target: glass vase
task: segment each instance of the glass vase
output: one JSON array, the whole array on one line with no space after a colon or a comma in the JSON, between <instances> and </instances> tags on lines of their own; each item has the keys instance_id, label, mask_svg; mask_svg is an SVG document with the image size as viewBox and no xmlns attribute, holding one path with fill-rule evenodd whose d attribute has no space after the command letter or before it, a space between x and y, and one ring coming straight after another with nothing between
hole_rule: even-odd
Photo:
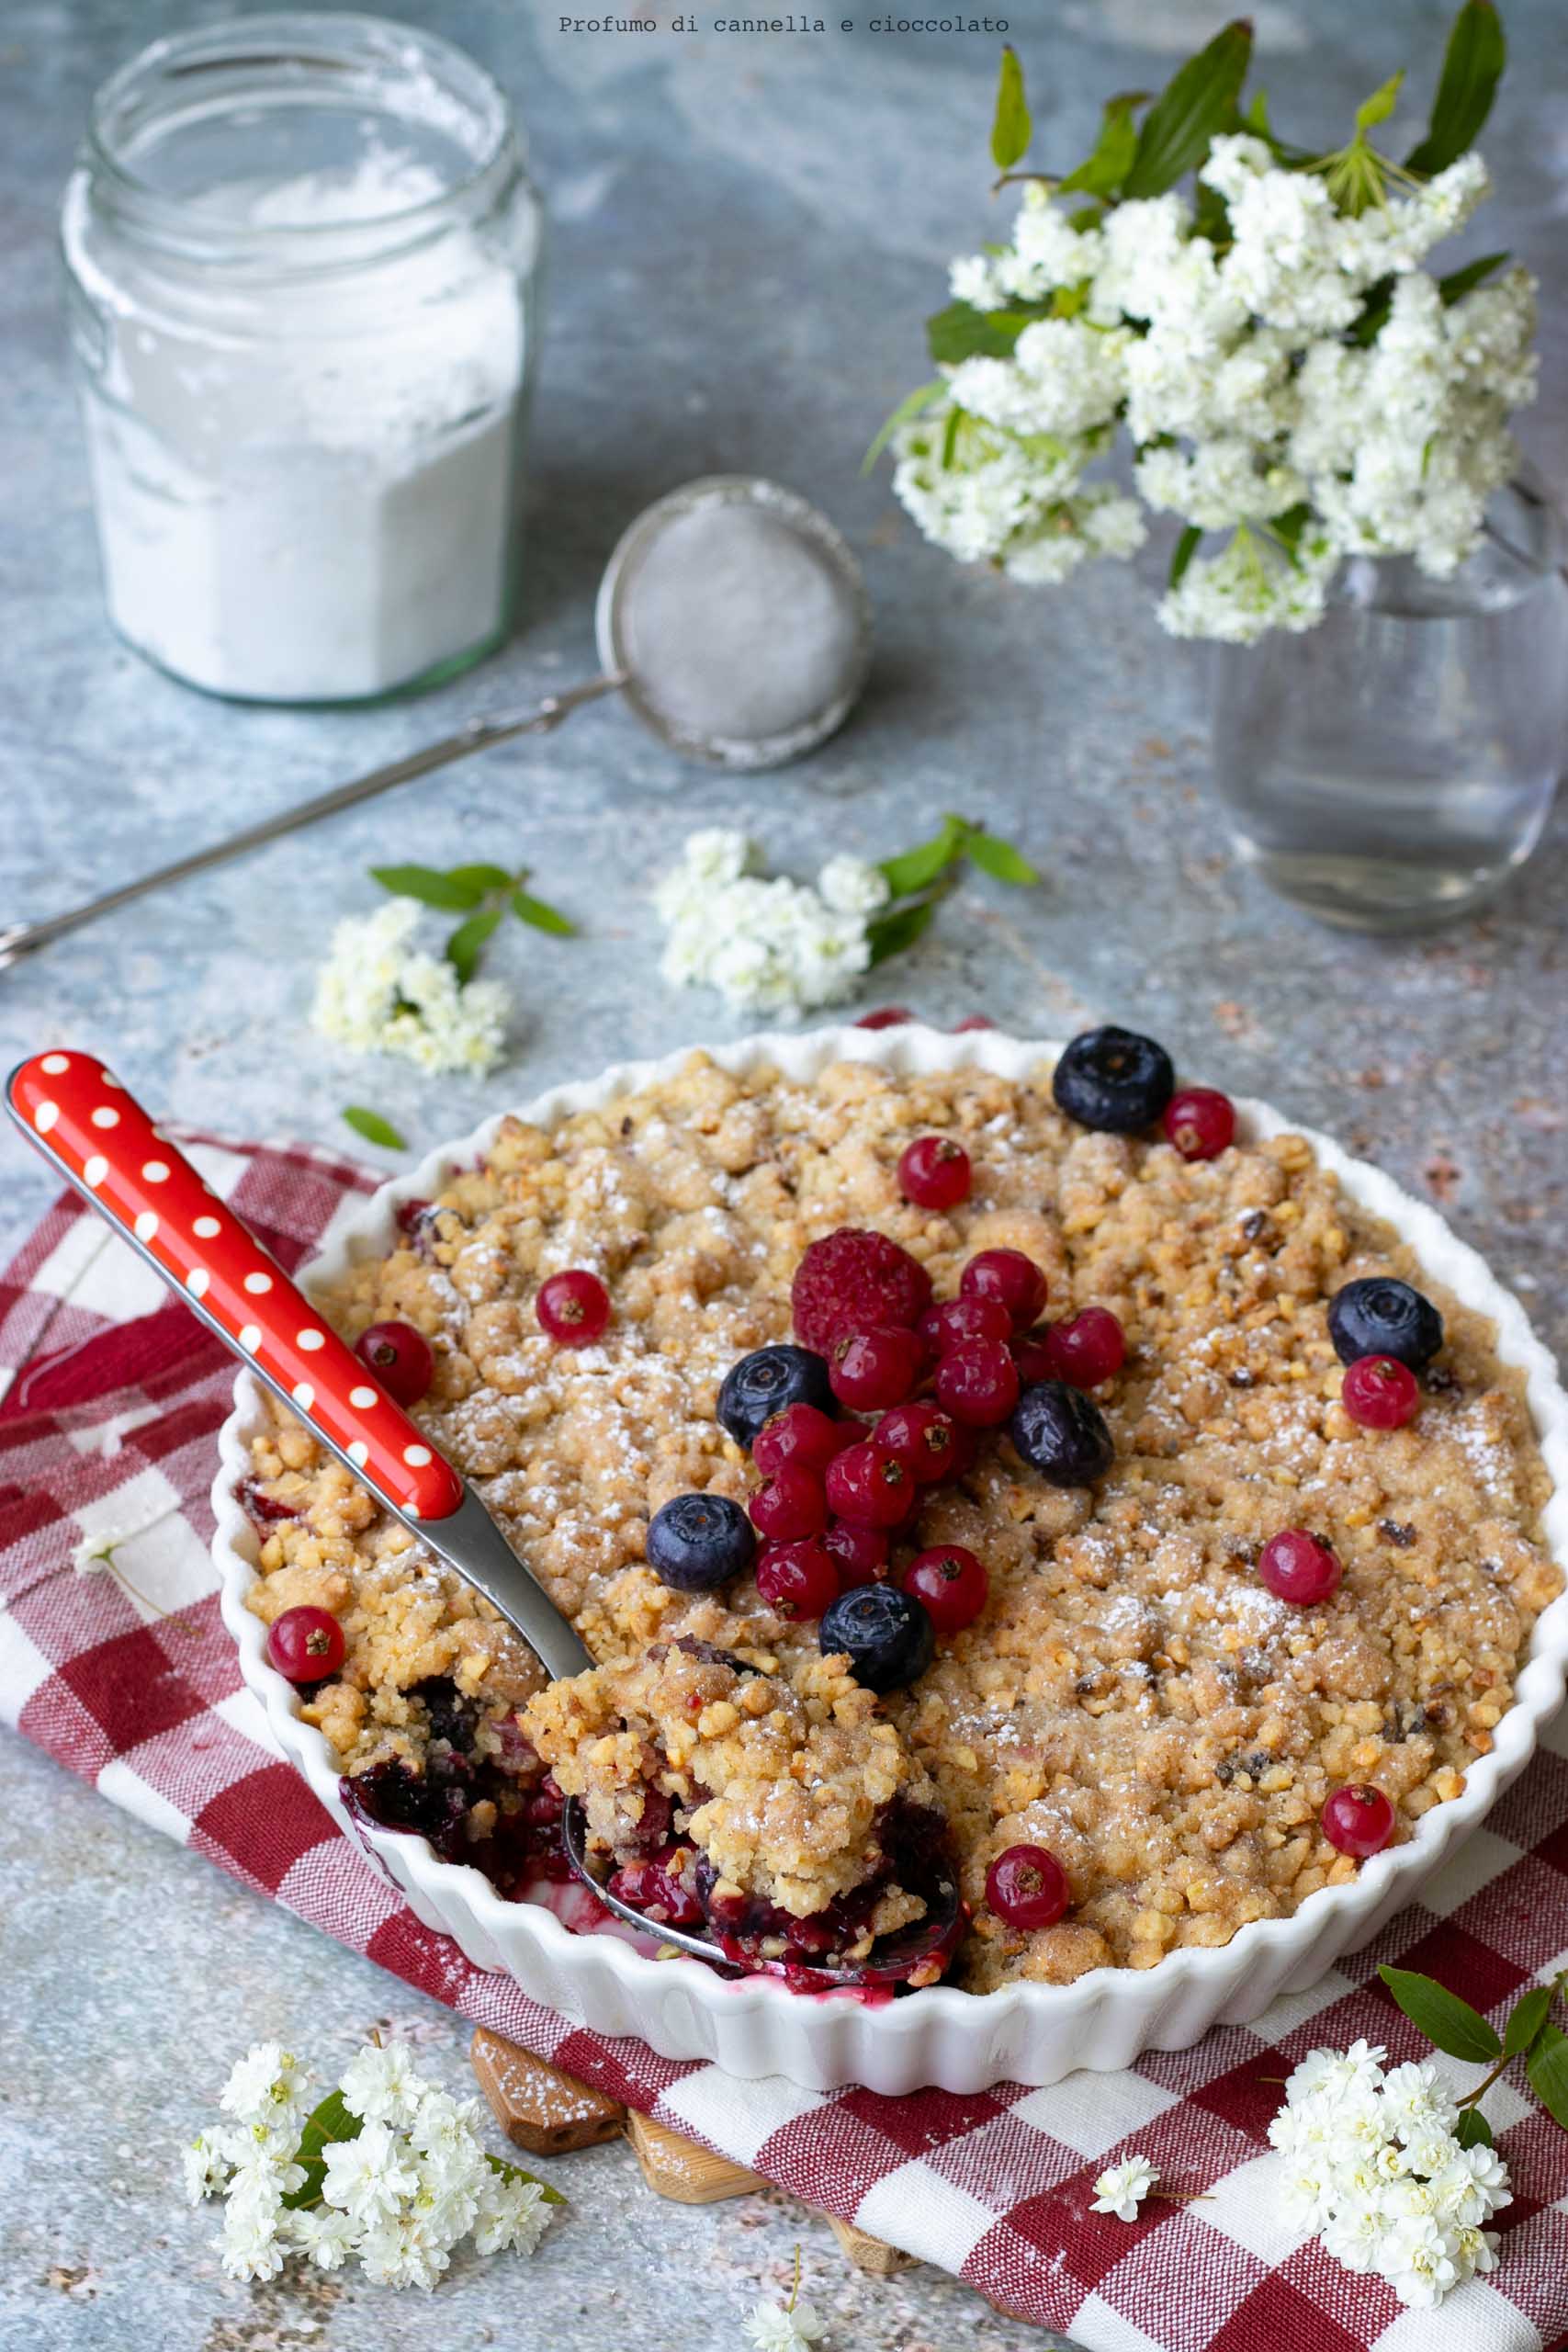
<instances>
[{"instance_id":1,"label":"glass vase","mask_svg":"<svg viewBox=\"0 0 1568 2352\"><path fill-rule=\"evenodd\" d=\"M1331 924L1386 933L1427 928L1456 918L1491 897L1532 852L1548 817L1568 733L1568 607L1558 514L1538 490L1521 481L1493 501L1481 547L1449 580L1428 579L1406 558L1351 558L1342 568L1323 622L1303 635L1273 634L1253 648L1214 648L1212 693L1213 777L1239 854L1279 894Z\"/></svg>"}]
</instances>

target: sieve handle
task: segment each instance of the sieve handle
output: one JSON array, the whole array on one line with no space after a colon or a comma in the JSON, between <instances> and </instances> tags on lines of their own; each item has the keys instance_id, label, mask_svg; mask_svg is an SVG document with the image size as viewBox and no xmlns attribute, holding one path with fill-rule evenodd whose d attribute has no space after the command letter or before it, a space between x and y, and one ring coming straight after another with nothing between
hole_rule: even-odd
<instances>
[{"instance_id":1,"label":"sieve handle","mask_svg":"<svg viewBox=\"0 0 1568 2352\"><path fill-rule=\"evenodd\" d=\"M560 694L547 696L531 712L472 718L454 734L109 891L78 906L34 922L0 929L0 970L28 953L148 893L225 862L432 771L522 735L550 733L580 707L624 686L625 673L607 673Z\"/></svg>"}]
</instances>

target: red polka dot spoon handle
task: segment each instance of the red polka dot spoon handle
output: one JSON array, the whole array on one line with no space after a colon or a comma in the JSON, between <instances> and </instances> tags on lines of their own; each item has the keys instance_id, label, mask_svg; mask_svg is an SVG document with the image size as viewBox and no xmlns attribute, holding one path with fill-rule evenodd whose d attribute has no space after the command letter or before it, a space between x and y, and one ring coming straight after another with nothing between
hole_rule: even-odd
<instances>
[{"instance_id":1,"label":"red polka dot spoon handle","mask_svg":"<svg viewBox=\"0 0 1568 2352\"><path fill-rule=\"evenodd\" d=\"M98 1059L76 1051L49 1051L20 1064L6 1084L6 1106L22 1132L209 1327L270 1385L382 1501L495 1602L555 1675L577 1673L592 1661L461 1477L244 1226Z\"/></svg>"}]
</instances>

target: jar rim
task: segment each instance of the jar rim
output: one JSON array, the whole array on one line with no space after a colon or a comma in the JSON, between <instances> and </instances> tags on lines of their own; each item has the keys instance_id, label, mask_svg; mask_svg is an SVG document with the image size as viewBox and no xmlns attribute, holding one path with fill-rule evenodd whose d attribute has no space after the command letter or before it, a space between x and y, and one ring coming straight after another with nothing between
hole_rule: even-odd
<instances>
[{"instance_id":1,"label":"jar rim","mask_svg":"<svg viewBox=\"0 0 1568 2352\"><path fill-rule=\"evenodd\" d=\"M313 262L387 251L421 239L446 218L473 207L501 169L504 177L523 166L522 146L509 101L491 73L457 45L420 27L353 11L275 10L186 28L146 45L99 85L91 103L85 143L89 174L110 188L116 209L152 242L191 258L260 254ZM388 100L424 81L465 111L479 131L458 171L435 192L357 218L260 224L212 214L200 196L175 196L152 184L127 156L116 118L129 116L138 96L200 76L268 68L343 72L379 69L386 74Z\"/></svg>"}]
</instances>

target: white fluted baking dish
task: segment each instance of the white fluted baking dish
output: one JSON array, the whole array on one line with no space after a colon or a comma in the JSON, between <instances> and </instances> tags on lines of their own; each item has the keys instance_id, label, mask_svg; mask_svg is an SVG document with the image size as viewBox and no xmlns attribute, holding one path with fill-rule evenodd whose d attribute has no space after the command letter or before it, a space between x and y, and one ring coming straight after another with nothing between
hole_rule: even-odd
<instances>
[{"instance_id":1,"label":"white fluted baking dish","mask_svg":"<svg viewBox=\"0 0 1568 2352\"><path fill-rule=\"evenodd\" d=\"M243 1370L220 1439L214 1543L225 1621L237 1640L244 1681L261 1700L280 1746L334 1817L396 1883L424 1925L451 1935L472 1962L513 1976L534 1999L604 2035L637 2035L668 2058L711 2061L742 2077L778 2074L814 2089L857 2083L893 2096L930 2084L966 2094L1005 2078L1048 2085L1076 2068L1120 2069L1145 2048L1185 2048L1214 2023L1255 2019L1278 1995L1307 1987L1413 1898L1522 1769L1562 1696L1568 1659L1568 1592L1543 1611L1491 1752L1470 1767L1463 1793L1425 1814L1409 1840L1364 1861L1354 1883L1313 1894L1290 1917L1245 1925L1223 1949L1178 1949L1147 1972L1101 1967L1064 1986L1021 1983L980 1996L940 1985L875 2007L844 1996L804 1996L770 1979L727 1982L694 1960L652 1961L615 1933L574 1933L544 1905L505 1902L476 1869L442 1860L420 1836L369 1826L349 1816L326 1739L299 1718L295 1690L265 1662L263 1624L244 1605L255 1575L257 1537L236 1496L264 1418L263 1390ZM1238 1103L1243 1136L1303 1132L1354 1198L1398 1229L1432 1276L1496 1324L1500 1358L1521 1370L1553 1487L1546 1539L1558 1563L1568 1567L1568 1397L1517 1302L1429 1207L1404 1194L1388 1176L1258 1102ZM915 1024L876 1033L851 1027L752 1038L705 1049L729 1071L770 1067L808 1083L831 1061L850 1057L908 1072L976 1066L1020 1082L1054 1059L1060 1046L984 1032L950 1036ZM491 1142L501 1114L366 1199L347 1202L299 1282L320 1296L354 1263L393 1248L400 1204L437 1194L455 1169L472 1165ZM546 1126L676 1073L686 1054L615 1067L592 1082L557 1088L519 1108L519 1116Z\"/></svg>"}]
</instances>

